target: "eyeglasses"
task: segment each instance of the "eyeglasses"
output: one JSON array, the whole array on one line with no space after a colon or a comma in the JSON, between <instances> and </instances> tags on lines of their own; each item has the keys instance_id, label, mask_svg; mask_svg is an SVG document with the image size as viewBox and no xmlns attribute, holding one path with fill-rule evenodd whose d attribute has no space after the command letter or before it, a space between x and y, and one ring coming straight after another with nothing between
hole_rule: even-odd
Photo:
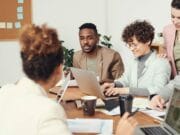
<instances>
[{"instance_id":1,"label":"eyeglasses","mask_svg":"<svg viewBox=\"0 0 180 135\"><path fill-rule=\"evenodd\" d=\"M127 47L131 49L137 48L138 46L139 45L132 43L128 43L130 44L126 44Z\"/></svg>"}]
</instances>

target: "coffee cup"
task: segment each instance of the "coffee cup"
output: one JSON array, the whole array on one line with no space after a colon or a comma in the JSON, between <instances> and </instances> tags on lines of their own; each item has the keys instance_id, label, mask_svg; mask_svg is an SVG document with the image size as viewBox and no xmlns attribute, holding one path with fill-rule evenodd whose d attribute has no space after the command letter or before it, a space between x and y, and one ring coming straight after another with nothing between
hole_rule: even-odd
<instances>
[{"instance_id":1,"label":"coffee cup","mask_svg":"<svg viewBox=\"0 0 180 135\"><path fill-rule=\"evenodd\" d=\"M95 96L84 96L82 97L81 98L82 108L85 116L86 115L90 115L90 116L95 114L95 110L97 97Z\"/></svg>"},{"instance_id":2,"label":"coffee cup","mask_svg":"<svg viewBox=\"0 0 180 135\"><path fill-rule=\"evenodd\" d=\"M120 112L120 116L121 116L126 112L127 112L131 113L132 109L133 97L132 95L126 94L127 95L123 94L125 95L120 95L119 98Z\"/></svg>"}]
</instances>

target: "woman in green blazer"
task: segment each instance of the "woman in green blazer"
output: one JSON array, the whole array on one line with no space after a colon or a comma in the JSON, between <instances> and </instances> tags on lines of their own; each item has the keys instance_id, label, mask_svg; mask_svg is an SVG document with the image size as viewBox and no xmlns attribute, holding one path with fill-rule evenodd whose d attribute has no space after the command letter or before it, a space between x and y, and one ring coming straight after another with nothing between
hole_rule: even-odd
<instances>
[{"instance_id":1,"label":"woman in green blazer","mask_svg":"<svg viewBox=\"0 0 180 135\"><path fill-rule=\"evenodd\" d=\"M111 95L122 94L130 94L142 96L148 96L152 94L154 94L161 89L164 85L168 83L170 77L171 69L168 60L163 58L158 57L155 51L151 49L151 44L154 37L154 29L152 25L146 21L135 21L129 25L125 28L122 35L123 41L127 43L129 48L132 52L134 54L135 58L130 61L129 64L128 68L125 69L125 71L121 77L113 83L105 83L104 86L106 91L105 94L109 96Z\"/></svg>"}]
</instances>

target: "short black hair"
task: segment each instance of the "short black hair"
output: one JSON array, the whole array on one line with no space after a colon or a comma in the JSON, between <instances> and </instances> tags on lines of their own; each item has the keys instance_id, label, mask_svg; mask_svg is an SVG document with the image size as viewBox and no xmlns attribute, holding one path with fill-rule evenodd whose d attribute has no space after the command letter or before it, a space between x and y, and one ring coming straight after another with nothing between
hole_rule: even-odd
<instances>
[{"instance_id":1,"label":"short black hair","mask_svg":"<svg viewBox=\"0 0 180 135\"><path fill-rule=\"evenodd\" d=\"M172 0L171 4L171 8L172 7L176 9L180 9L180 0Z\"/></svg>"},{"instance_id":2,"label":"short black hair","mask_svg":"<svg viewBox=\"0 0 180 135\"><path fill-rule=\"evenodd\" d=\"M98 32L95 24L91 23L86 23L82 24L79 28L79 30L86 29L93 29L96 34L98 34Z\"/></svg>"}]
</instances>

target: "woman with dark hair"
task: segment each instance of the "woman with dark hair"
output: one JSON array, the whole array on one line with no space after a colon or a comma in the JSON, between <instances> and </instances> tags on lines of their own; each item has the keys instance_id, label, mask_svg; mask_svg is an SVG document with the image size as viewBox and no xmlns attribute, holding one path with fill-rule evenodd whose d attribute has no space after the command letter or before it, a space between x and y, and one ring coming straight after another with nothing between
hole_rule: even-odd
<instances>
[{"instance_id":1,"label":"woman with dark hair","mask_svg":"<svg viewBox=\"0 0 180 135\"><path fill-rule=\"evenodd\" d=\"M172 0L171 5L171 19L173 24L168 25L164 27L163 34L164 39L165 43L166 50L168 59L170 60L172 68L172 75L173 79L178 73L179 75L180 69L180 1L178 0Z\"/></svg>"},{"instance_id":2,"label":"woman with dark hair","mask_svg":"<svg viewBox=\"0 0 180 135\"><path fill-rule=\"evenodd\" d=\"M105 83L104 86L106 88L106 95L127 94L129 94L141 96L149 96L156 93L159 90L169 81L170 73L171 72L169 63L166 59L157 57L157 55L155 51L151 49L151 44L154 37L154 29L152 25L146 21L135 21L126 27L123 32L122 36L123 40L128 46L130 50L131 50L135 57L130 63L128 67L129 68L126 68L124 73L118 80L111 84Z\"/></svg>"},{"instance_id":3,"label":"woman with dark hair","mask_svg":"<svg viewBox=\"0 0 180 135\"><path fill-rule=\"evenodd\" d=\"M44 25L41 27L33 25L28 25L22 29L19 37L20 43L20 50L24 72L27 76L18 81L17 84L10 84L2 87L0 93L0 134L3 135L61 135L59 134L67 135L71 134L67 126L66 121L66 117L63 108L59 104L52 100L47 97L48 90L54 86L61 79L63 63L63 50L60 44L56 30L49 28Z\"/></svg>"},{"instance_id":4,"label":"woman with dark hair","mask_svg":"<svg viewBox=\"0 0 180 135\"><path fill-rule=\"evenodd\" d=\"M151 105L153 108L160 109L162 110L165 105L166 101L170 98L170 94L171 96L175 86L180 84L180 0L172 0L171 5L171 16L172 24L170 24L164 27L163 34L164 39L165 43L166 54L171 64L172 73L171 74L172 79L163 89L163 91L161 90L154 95L151 100Z\"/></svg>"}]
</instances>

